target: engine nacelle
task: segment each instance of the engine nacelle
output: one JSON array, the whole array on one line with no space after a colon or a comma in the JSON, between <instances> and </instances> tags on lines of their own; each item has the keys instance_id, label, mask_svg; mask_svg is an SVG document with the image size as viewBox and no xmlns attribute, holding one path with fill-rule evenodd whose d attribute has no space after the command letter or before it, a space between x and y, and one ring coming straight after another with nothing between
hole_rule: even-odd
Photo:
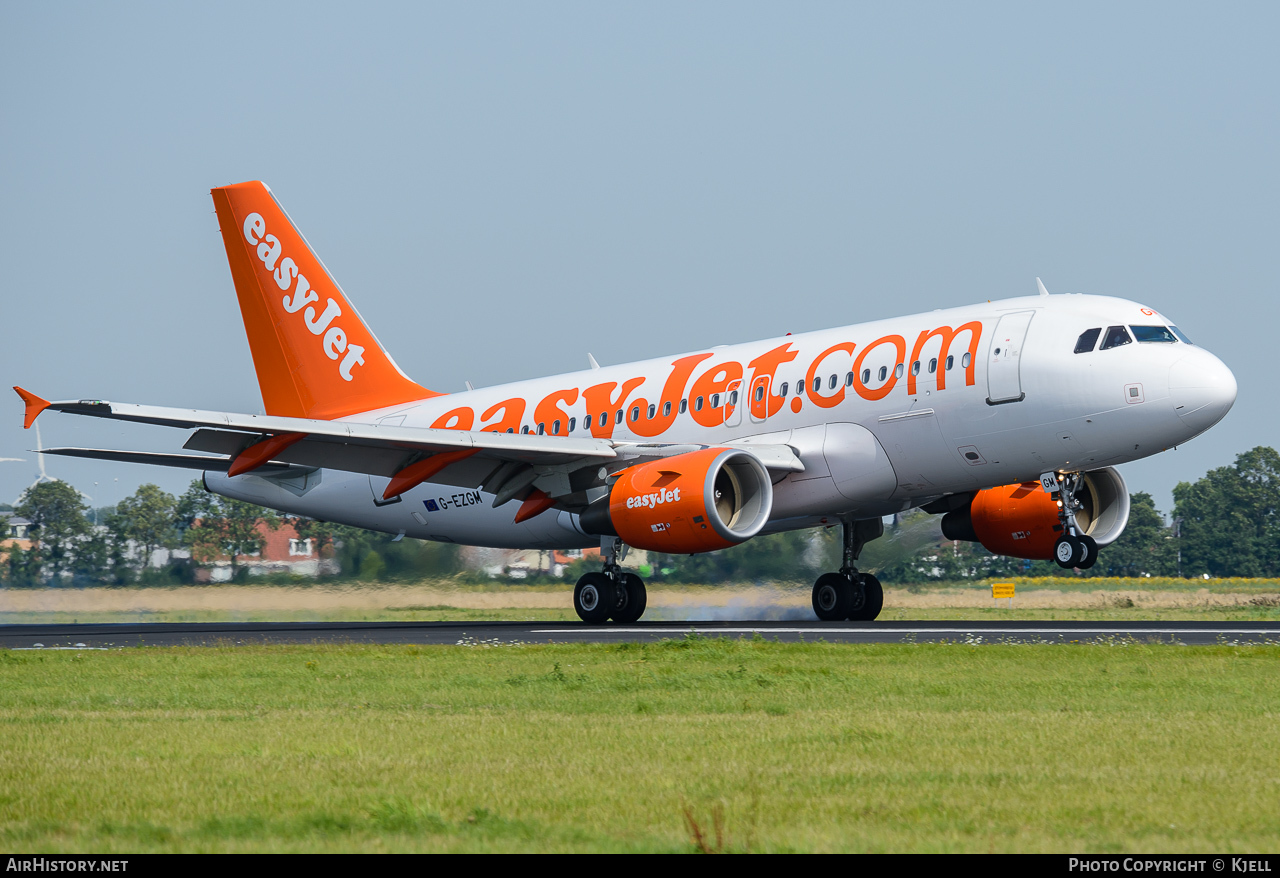
<instances>
[{"instance_id":1,"label":"engine nacelle","mask_svg":"<svg viewBox=\"0 0 1280 878\"><path fill-rule=\"evenodd\" d=\"M1052 560L1054 543L1061 535L1057 503L1036 481L997 487L979 491L967 506L947 513L941 521L945 538L979 542L994 554L1037 560ZM1076 514L1077 525L1101 547L1111 544L1123 533L1130 512L1130 497L1123 479L1117 470L1109 467L1084 474L1074 494L1083 506Z\"/></svg>"},{"instance_id":2,"label":"engine nacelle","mask_svg":"<svg viewBox=\"0 0 1280 878\"><path fill-rule=\"evenodd\" d=\"M772 484L765 466L746 450L713 447L636 465L620 472L607 497L598 500L581 515L581 526L589 533L617 535L634 548L673 554L690 554L721 549L741 543L758 533L768 521L773 501Z\"/></svg>"}]
</instances>

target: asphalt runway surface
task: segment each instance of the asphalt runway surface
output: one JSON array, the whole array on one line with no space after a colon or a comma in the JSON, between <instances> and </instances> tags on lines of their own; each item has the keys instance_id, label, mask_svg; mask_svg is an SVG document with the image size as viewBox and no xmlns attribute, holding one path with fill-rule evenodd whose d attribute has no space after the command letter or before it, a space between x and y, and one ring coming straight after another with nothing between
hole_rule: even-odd
<instances>
[{"instance_id":1,"label":"asphalt runway surface","mask_svg":"<svg viewBox=\"0 0 1280 878\"><path fill-rule=\"evenodd\" d=\"M298 643L425 644L494 643L600 643L652 641L698 635L706 637L761 637L785 642L882 643L940 642L993 643L1089 642L1131 638L1140 642L1160 641L1192 645L1223 643L1280 643L1280 622L1132 622L1113 626L1088 622L877 622L873 623L775 622L659 622L596 626L559 622L444 622L145 623L0 626L0 649L102 649L132 647L205 646Z\"/></svg>"}]
</instances>

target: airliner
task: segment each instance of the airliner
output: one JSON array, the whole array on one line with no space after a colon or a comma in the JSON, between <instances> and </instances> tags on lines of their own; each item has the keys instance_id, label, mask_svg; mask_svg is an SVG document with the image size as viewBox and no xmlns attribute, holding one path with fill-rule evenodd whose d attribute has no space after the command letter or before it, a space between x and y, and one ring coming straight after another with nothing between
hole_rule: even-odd
<instances>
[{"instance_id":1,"label":"airliner","mask_svg":"<svg viewBox=\"0 0 1280 878\"><path fill-rule=\"evenodd\" d=\"M1122 298L1049 293L1037 278L1037 294L608 366L594 360L582 371L450 394L427 390L400 370L265 184L252 181L211 190L264 404L262 414L169 408L88 398L51 402L19 387L28 429L43 410L191 430L180 452L158 453L96 448L49 448L46 453L198 470L208 491L289 513L425 540L526 549L601 547L602 569L581 576L572 595L583 622L632 624L646 609L646 585L622 564L629 548L687 555L725 549L763 534L839 524L843 535L843 564L814 583L812 605L820 620L874 621L883 606L883 585L856 565L864 545L883 535L882 517L915 508L938 515L946 538L979 542L993 553L1085 569L1125 530L1130 494L1116 466L1183 444L1220 421L1233 404L1238 390L1232 371L1154 308Z\"/></svg>"}]
</instances>

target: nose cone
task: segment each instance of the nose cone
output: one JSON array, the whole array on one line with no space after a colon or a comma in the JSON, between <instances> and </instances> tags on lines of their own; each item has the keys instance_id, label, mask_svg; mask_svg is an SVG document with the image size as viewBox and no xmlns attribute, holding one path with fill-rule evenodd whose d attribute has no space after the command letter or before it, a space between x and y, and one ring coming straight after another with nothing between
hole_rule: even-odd
<instances>
[{"instance_id":1,"label":"nose cone","mask_svg":"<svg viewBox=\"0 0 1280 878\"><path fill-rule=\"evenodd\" d=\"M1170 369L1170 394L1177 413L1190 430L1190 436L1198 435L1221 420L1231 408L1237 396L1237 383L1231 370L1214 355L1202 349L1197 349L1175 362Z\"/></svg>"}]
</instances>

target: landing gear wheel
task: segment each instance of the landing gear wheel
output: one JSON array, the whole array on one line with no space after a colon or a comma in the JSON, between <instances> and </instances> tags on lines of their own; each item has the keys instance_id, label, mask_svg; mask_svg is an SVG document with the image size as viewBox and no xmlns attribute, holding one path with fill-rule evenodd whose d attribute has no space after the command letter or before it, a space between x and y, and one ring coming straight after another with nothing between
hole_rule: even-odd
<instances>
[{"instance_id":1,"label":"landing gear wheel","mask_svg":"<svg viewBox=\"0 0 1280 878\"><path fill-rule=\"evenodd\" d=\"M857 574L857 578L861 581L861 588L853 587L853 599L848 618L852 621L872 621L877 618L883 607L883 587L877 578L870 574Z\"/></svg>"},{"instance_id":2,"label":"landing gear wheel","mask_svg":"<svg viewBox=\"0 0 1280 878\"><path fill-rule=\"evenodd\" d=\"M1089 569L1096 563L1098 556L1098 547L1096 541L1091 537L1087 535L1083 535L1078 538L1082 550L1076 566L1081 569Z\"/></svg>"},{"instance_id":3,"label":"landing gear wheel","mask_svg":"<svg viewBox=\"0 0 1280 878\"><path fill-rule=\"evenodd\" d=\"M592 572L584 575L577 582L574 592L574 608L581 619L590 624L598 624L605 623L618 604L617 588L613 580L603 573Z\"/></svg>"},{"instance_id":4,"label":"landing gear wheel","mask_svg":"<svg viewBox=\"0 0 1280 878\"><path fill-rule=\"evenodd\" d=\"M826 573L819 577L813 588L812 597L813 610L821 621L842 621L848 618L849 612L853 599L854 585L848 578L838 573Z\"/></svg>"},{"instance_id":5,"label":"landing gear wheel","mask_svg":"<svg viewBox=\"0 0 1280 878\"><path fill-rule=\"evenodd\" d=\"M1069 536L1063 536L1056 541L1054 547L1054 559L1060 567L1070 569L1078 566L1078 560L1083 556L1084 548L1076 538Z\"/></svg>"},{"instance_id":6,"label":"landing gear wheel","mask_svg":"<svg viewBox=\"0 0 1280 878\"><path fill-rule=\"evenodd\" d=\"M621 573L617 586L617 605L611 615L612 621L622 624L628 624L636 622L645 611L647 604L647 592L643 580L638 576L632 573Z\"/></svg>"}]
</instances>

